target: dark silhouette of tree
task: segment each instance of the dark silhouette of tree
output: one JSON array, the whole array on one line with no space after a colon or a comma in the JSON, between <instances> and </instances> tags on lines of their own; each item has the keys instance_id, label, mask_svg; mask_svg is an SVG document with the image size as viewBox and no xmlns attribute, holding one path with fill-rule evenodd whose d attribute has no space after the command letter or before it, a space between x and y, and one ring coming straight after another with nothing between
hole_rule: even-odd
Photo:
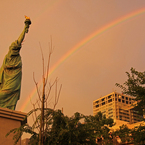
<instances>
[{"instance_id":1,"label":"dark silhouette of tree","mask_svg":"<svg viewBox=\"0 0 145 145\"><path fill-rule=\"evenodd\" d=\"M91 145L95 145L97 144L96 140L98 136L98 138L102 138L102 142L104 143L111 144L112 142L111 138L109 136L109 130L110 132L109 126L113 126L113 120L109 118L110 119L106 119L100 112L95 116L86 116L77 112L72 116L70 117L64 115L61 111L62 110L54 110L49 108L45 108L44 119L45 117L44 125L46 126L44 129L43 139L44 141L44 145ZM41 115L41 114L37 116L37 118L32 126L30 126L27 124L25 124L19 128L16 128L10 131L17 134L14 135L15 143L19 140L23 133L28 133L31 135L29 143L32 145L38 145L39 143L39 133L36 129L40 127ZM34 112L40 110L40 108L38 108L30 111L27 116L29 117Z\"/></svg>"},{"instance_id":2,"label":"dark silhouette of tree","mask_svg":"<svg viewBox=\"0 0 145 145\"><path fill-rule=\"evenodd\" d=\"M131 96L135 97L136 102L137 100L136 108L142 115L144 111L145 113L145 72L141 72L137 71L133 68L131 68L130 71L132 72L128 73L130 72L126 72L128 79L122 84L124 85L122 85L118 83L116 83L116 87L117 86L121 88L123 93Z\"/></svg>"}]
</instances>

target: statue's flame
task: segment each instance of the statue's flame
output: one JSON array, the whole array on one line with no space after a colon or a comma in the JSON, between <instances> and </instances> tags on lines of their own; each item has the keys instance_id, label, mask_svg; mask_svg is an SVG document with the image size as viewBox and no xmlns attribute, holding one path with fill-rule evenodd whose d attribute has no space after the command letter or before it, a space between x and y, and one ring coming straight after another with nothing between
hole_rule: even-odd
<instances>
[{"instance_id":1,"label":"statue's flame","mask_svg":"<svg viewBox=\"0 0 145 145\"><path fill-rule=\"evenodd\" d=\"M30 17L25 16L26 20L30 20Z\"/></svg>"}]
</instances>

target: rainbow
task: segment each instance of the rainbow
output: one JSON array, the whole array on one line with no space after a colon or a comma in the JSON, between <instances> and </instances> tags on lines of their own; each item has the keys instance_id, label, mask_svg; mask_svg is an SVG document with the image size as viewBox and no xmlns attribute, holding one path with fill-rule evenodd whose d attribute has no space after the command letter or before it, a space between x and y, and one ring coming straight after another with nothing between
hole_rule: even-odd
<instances>
[{"instance_id":1,"label":"rainbow","mask_svg":"<svg viewBox=\"0 0 145 145\"><path fill-rule=\"evenodd\" d=\"M94 32L88 36L86 37L78 43L73 47L66 53L51 67L49 72L49 76L65 61L73 54L78 50L84 46L84 45L92 40L96 37L100 35L110 29L117 25L118 25L128 20L137 16L145 13L145 8L144 8L137 10L130 13L115 20L105 25L98 29ZM26 110L25 109L28 105L30 101L30 97L31 99L36 93L36 89L34 88L30 94L26 99L25 101L19 110L22 111ZM40 84L39 85L40 87Z\"/></svg>"}]
</instances>

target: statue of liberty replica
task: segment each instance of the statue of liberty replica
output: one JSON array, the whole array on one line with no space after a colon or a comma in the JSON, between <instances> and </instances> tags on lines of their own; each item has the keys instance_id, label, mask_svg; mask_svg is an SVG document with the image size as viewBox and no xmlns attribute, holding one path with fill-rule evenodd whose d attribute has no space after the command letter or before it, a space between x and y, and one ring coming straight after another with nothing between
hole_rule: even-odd
<instances>
[{"instance_id":1,"label":"statue of liberty replica","mask_svg":"<svg viewBox=\"0 0 145 145\"><path fill-rule=\"evenodd\" d=\"M20 96L21 87L22 69L22 64L21 57L19 53L22 46L23 45L21 45L25 37L25 34L28 33L29 27L29 26L31 23L30 18L26 16L25 17L26 19L24 23L25 23L24 29L18 39L11 44L9 48L9 50L5 57L3 61L3 63L0 69L0 107L7 108L13 110L15 110L16 105L18 100L19 100Z\"/></svg>"}]
</instances>

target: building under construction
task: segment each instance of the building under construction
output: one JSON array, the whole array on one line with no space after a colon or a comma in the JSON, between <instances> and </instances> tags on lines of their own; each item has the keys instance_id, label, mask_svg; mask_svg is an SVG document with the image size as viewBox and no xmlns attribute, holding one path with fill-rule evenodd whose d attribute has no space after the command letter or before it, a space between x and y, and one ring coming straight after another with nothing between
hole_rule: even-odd
<instances>
[{"instance_id":1,"label":"building under construction","mask_svg":"<svg viewBox=\"0 0 145 145\"><path fill-rule=\"evenodd\" d=\"M136 103L134 99L134 97L129 96L115 92L113 92L105 96L101 97L93 102L93 115L95 115L99 112L103 112L101 113L107 117L105 118L110 118L114 119L114 122L119 121L119 120L127 122L131 124L134 123L140 122L142 120L142 116L138 114L138 112L139 111L135 110L134 105Z\"/></svg>"}]
</instances>

